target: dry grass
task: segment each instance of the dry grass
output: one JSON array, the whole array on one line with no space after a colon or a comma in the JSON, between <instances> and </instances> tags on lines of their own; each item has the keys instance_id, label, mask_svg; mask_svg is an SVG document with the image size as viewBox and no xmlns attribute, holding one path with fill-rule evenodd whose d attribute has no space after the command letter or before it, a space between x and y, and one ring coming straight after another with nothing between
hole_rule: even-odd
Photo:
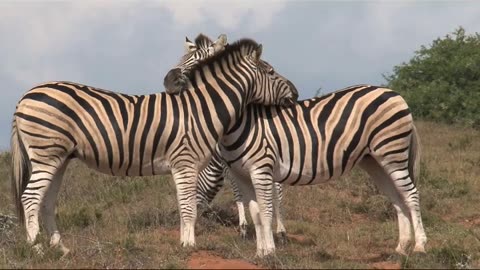
<instances>
[{"instance_id":1,"label":"dry grass","mask_svg":"<svg viewBox=\"0 0 480 270\"><path fill-rule=\"evenodd\" d=\"M197 250L208 250L225 258L237 258L257 263L262 267L287 268L368 268L389 265L405 268L461 268L480 267L480 141L480 132L473 130L420 121L418 125L423 147L422 174L419 183L422 210L428 238L427 255L413 255L403 258L394 254L398 234L395 214L390 203L376 191L363 172L357 171L341 180L318 186L286 188L284 210L287 232L299 236L283 246L278 246L276 256L261 260L255 258L254 232L250 227L250 238L246 241L239 238L236 226L236 213L230 189L224 189L215 201L214 212L199 219L197 229ZM25 229L16 227L7 229L0 226L0 268L181 268L186 267L186 260L194 250L180 248L178 231L179 225L174 186L169 177L129 178L104 176L88 169L79 163L72 163L67 172L58 203L58 221L65 243L74 251L67 257L62 259L56 251L48 250L43 257L36 256L25 242ZM13 215L8 174L10 156L5 152L0 158L0 213ZM44 233L40 238L46 243Z\"/></svg>"}]
</instances>

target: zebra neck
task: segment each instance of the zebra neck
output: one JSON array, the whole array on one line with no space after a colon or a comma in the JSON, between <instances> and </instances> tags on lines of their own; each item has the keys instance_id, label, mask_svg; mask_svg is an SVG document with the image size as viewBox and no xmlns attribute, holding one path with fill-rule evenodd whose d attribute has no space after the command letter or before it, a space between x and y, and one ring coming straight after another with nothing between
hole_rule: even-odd
<instances>
[{"instance_id":1,"label":"zebra neck","mask_svg":"<svg viewBox=\"0 0 480 270\"><path fill-rule=\"evenodd\" d=\"M179 96L180 102L185 105L182 106L189 118L193 118L193 122L200 124L202 129L207 129L216 143L224 134L228 130L233 126L236 120L240 119L242 113L245 109L248 102L247 98L249 95L247 90L251 88L249 80L245 80L242 84L232 84L229 80L224 77L217 77L205 72L198 72L191 84L191 88L187 91L183 91Z\"/></svg>"}]
</instances>

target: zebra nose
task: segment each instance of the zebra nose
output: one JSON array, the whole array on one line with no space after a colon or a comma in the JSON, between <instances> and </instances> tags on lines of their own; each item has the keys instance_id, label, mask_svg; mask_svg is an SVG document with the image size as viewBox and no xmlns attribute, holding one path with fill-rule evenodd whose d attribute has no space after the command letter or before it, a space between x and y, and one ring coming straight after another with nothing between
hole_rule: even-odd
<instances>
[{"instance_id":1,"label":"zebra nose","mask_svg":"<svg viewBox=\"0 0 480 270\"><path fill-rule=\"evenodd\" d=\"M181 92L185 87L187 83L185 80L185 76L182 72L180 68L172 68L166 75L164 79L164 83L165 91L170 94L175 94Z\"/></svg>"}]
</instances>

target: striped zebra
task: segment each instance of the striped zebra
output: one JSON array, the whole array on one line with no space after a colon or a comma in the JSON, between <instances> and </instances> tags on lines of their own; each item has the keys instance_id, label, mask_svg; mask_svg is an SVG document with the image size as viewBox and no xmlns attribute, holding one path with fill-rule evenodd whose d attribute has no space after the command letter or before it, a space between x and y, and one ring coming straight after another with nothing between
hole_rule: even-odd
<instances>
[{"instance_id":1,"label":"striped zebra","mask_svg":"<svg viewBox=\"0 0 480 270\"><path fill-rule=\"evenodd\" d=\"M202 170L198 177L197 197L198 205L204 207L208 207L224 184L224 179L230 179L231 184L234 196L234 200L237 206L239 221L240 234L243 239L246 239L247 233L247 228L248 224L245 213L245 209L243 201L243 197L237 185L237 181L229 175L228 165L223 162L219 155L213 155L208 167ZM281 206L283 198L283 188L281 183L275 182L273 184L273 199L274 207L273 207L276 220L276 232L281 242L286 242L286 232L281 213ZM221 151L217 149L216 152Z\"/></svg>"},{"instance_id":2,"label":"striped zebra","mask_svg":"<svg viewBox=\"0 0 480 270\"><path fill-rule=\"evenodd\" d=\"M221 52L228 44L226 36L222 33L214 43L210 38L200 33L195 40L195 43L191 42L186 36L185 49L187 53L197 53L203 56L198 58L206 58L212 56L216 53ZM199 185L200 192L197 192L198 202L200 206L208 206L211 202L219 190L223 185L223 181L224 173L228 173L227 166L222 166L217 170L211 171L207 170L203 170L199 177L199 183L205 184L209 183L205 177L212 178L222 177L215 184L214 193L209 190L213 187L204 187ZM184 88L188 86L189 81L185 74L188 72L188 68L192 66L188 61L181 61L177 67L180 71L172 69L173 72L165 77L164 86L167 89L166 92L174 94L184 91ZM248 224L246 219L245 210L241 194L237 186L235 181L231 181L232 188L234 192L234 198L237 205L239 216L239 227L242 238L246 239L247 227ZM275 212L277 228L277 233L282 241L286 241L286 231L282 219L280 211L280 207L275 207ZM275 191L274 195L276 196L274 202L281 206L283 195L283 189L281 183L274 183ZM214 161L210 162L221 162L220 160Z\"/></svg>"},{"instance_id":3,"label":"striped zebra","mask_svg":"<svg viewBox=\"0 0 480 270\"><path fill-rule=\"evenodd\" d=\"M198 60L205 59L224 50L224 49L227 44L227 38L225 34L221 34L215 42L214 42L208 37L200 33L195 39L195 43L191 42L186 36L185 47L185 54L180 61L178 65L170 70L164 78L164 83L165 91L170 94L176 94L187 89L189 81L187 75L190 69L195 65Z\"/></svg>"},{"instance_id":4,"label":"striped zebra","mask_svg":"<svg viewBox=\"0 0 480 270\"><path fill-rule=\"evenodd\" d=\"M273 241L272 224L273 192L272 181L288 185L312 185L336 179L348 173L357 164L369 174L376 185L392 202L397 213L399 230L399 241L395 251L404 255L411 239L411 226L413 226L415 241L414 252L425 252L426 237L422 223L418 192L414 180L418 178L420 148L418 135L407 104L401 96L390 89L373 86L362 85L351 87L319 97L298 102L294 107L282 108L275 106L249 106L241 119L223 137L209 165L201 172L198 185L198 198L209 201L213 198L223 182L223 173L226 163L243 195L243 202L248 204L257 235L257 255L263 256L274 252L275 246Z\"/></svg>"},{"instance_id":5,"label":"striped zebra","mask_svg":"<svg viewBox=\"0 0 480 270\"><path fill-rule=\"evenodd\" d=\"M11 141L12 155L12 191L20 218L24 218L29 243L34 244L39 231L38 216L41 208L51 246L61 248L65 254L68 250L61 242L54 215L55 202L66 167L71 159L78 158L92 168L106 174L124 176L142 176L172 173L176 186L180 217L180 241L183 246L195 245L194 228L196 217L196 184L198 172L206 166L218 141L238 120L247 104L254 103L262 104L293 105L299 94L292 83L274 71L272 66L260 59L263 47L251 39L242 39L230 45L221 52L205 60L201 60L188 70L189 88L178 95L163 93L147 95L128 95L70 82L50 82L33 87L18 102L14 116Z\"/></svg>"}]
</instances>

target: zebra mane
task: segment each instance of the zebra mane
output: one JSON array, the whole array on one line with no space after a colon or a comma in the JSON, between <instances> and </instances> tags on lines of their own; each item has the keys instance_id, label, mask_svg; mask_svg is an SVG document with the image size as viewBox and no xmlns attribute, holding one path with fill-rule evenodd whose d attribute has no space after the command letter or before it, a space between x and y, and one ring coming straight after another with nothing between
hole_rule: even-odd
<instances>
[{"instance_id":1,"label":"zebra mane","mask_svg":"<svg viewBox=\"0 0 480 270\"><path fill-rule=\"evenodd\" d=\"M222 59L233 53L240 51L244 48L248 48L249 51L252 51L260 45L255 41L248 38L243 38L225 47L223 51L216 54L208 58L199 61L190 68L184 75L192 82L195 80L194 75L197 71L202 69L205 66L209 65Z\"/></svg>"},{"instance_id":2,"label":"zebra mane","mask_svg":"<svg viewBox=\"0 0 480 270\"><path fill-rule=\"evenodd\" d=\"M204 49L213 44L213 41L207 36L202 33L200 33L195 39L195 41L194 41L197 47L200 48Z\"/></svg>"}]
</instances>

